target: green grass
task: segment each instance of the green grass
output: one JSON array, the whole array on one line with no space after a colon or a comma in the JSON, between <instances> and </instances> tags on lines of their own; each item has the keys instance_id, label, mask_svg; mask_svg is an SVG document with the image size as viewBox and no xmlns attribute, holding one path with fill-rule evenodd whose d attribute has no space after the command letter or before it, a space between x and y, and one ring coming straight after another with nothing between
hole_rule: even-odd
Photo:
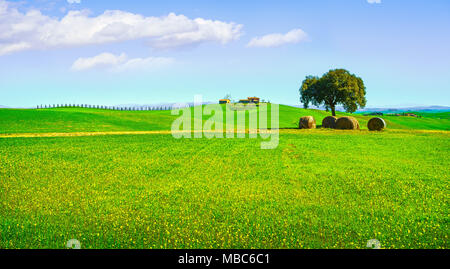
<instances>
[{"instance_id":1,"label":"green grass","mask_svg":"<svg viewBox=\"0 0 450 269\"><path fill-rule=\"evenodd\" d=\"M138 131L161 130L170 130L173 120L179 116L171 115L170 111L116 111L92 109L74 108L60 108L56 109L28 110L6 109L0 109L0 134L11 133L40 133L63 132L90 132L113 131ZM450 112L440 114L442 118L425 116L421 118L388 116L384 116L389 129L412 129L435 130L450 130ZM300 117L309 115L315 117L318 125L320 125L323 118L331 114L325 111L304 109L280 105L280 128L296 128ZM362 129L367 129L367 122L372 117L354 114L360 123ZM338 112L338 116L345 116L351 114ZM203 116L203 120L210 118L207 116ZM194 117L193 111L191 116Z\"/></svg>"},{"instance_id":2,"label":"green grass","mask_svg":"<svg viewBox=\"0 0 450 269\"><path fill-rule=\"evenodd\" d=\"M57 132L84 132L107 131L131 131L154 130L170 130L170 123L177 117L170 115L170 111L117 111L75 108L61 108L59 109L25 110L7 109L0 109L0 133L34 133Z\"/></svg>"},{"instance_id":3,"label":"green grass","mask_svg":"<svg viewBox=\"0 0 450 269\"><path fill-rule=\"evenodd\" d=\"M446 119L450 119L450 112L448 111L438 111L434 112L411 112L417 115L419 115L423 117L431 118Z\"/></svg>"},{"instance_id":4,"label":"green grass","mask_svg":"<svg viewBox=\"0 0 450 269\"><path fill-rule=\"evenodd\" d=\"M66 138L9 138L0 140L0 215L0 248L63 248L69 239L75 238L81 241L83 248L364 248L368 239L377 238L385 248L448 248L448 175L450 142L448 133L436 132L410 133L402 131L381 133L316 130L281 134L279 147L274 150L260 150L260 139L175 139L168 135L134 135Z\"/></svg>"},{"instance_id":5,"label":"green grass","mask_svg":"<svg viewBox=\"0 0 450 269\"><path fill-rule=\"evenodd\" d=\"M0 248L63 248L69 239L78 239L84 248L365 248L368 239L379 239L383 248L448 248L449 198L450 136L447 119L426 117L420 119L401 117L393 119L386 117L390 129L383 132L324 130L281 130L279 146L273 150L261 150L261 139L175 139L170 135L110 135L87 137L0 138ZM50 109L46 110L0 110L0 133L168 130L174 117L168 111L109 111L82 109ZM295 127L299 116L312 115L320 122L327 112L280 106L280 126L286 128ZM363 125L371 117L356 116ZM412 128L433 130L421 131Z\"/></svg>"}]
</instances>

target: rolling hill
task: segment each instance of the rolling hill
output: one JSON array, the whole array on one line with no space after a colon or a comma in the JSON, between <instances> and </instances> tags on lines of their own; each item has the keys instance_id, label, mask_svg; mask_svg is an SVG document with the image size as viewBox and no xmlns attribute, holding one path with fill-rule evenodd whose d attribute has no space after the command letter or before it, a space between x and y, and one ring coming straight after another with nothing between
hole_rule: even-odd
<instances>
[{"instance_id":1,"label":"rolling hill","mask_svg":"<svg viewBox=\"0 0 450 269\"><path fill-rule=\"evenodd\" d=\"M416 130L449 130L448 112L435 117L422 114L423 118L384 116L389 128L384 132L294 129L300 116L313 115L319 123L329 112L280 106L280 134L278 147L270 150L260 149L263 138L249 139L176 139L170 135L170 128L175 117L168 111L117 111L71 108L32 110L0 109L0 248L64 248L69 239L78 239L84 248L194 248L366 248L367 240L378 239L383 248L448 248L448 212L447 208L450 140L448 131L426 131ZM42 133L61 132L67 133L90 132L101 134L109 131L119 135L85 135L66 137L58 133L51 137L39 137ZM370 116L355 115L364 129ZM25 138L13 133L30 133L37 137ZM137 131L154 131L137 135Z\"/></svg>"},{"instance_id":2,"label":"rolling hill","mask_svg":"<svg viewBox=\"0 0 450 269\"><path fill-rule=\"evenodd\" d=\"M171 115L171 111L117 111L96 109L76 108L56 108L52 109L0 109L0 133L38 133L61 132L94 132L117 131L151 131L170 130L172 122L179 116ZM450 130L450 112L435 113L422 113L422 118L391 116L383 116L388 126L388 129L409 129L432 130ZM320 125L323 118L331 114L321 110L305 109L282 105L280 105L280 109L279 124L280 128L296 128L300 117L309 115L315 117L318 125ZM367 129L367 122L372 116L364 116L360 114L352 114L360 123L362 129ZM347 113L337 112L338 116L351 115ZM210 116L203 116L204 121Z\"/></svg>"}]
</instances>

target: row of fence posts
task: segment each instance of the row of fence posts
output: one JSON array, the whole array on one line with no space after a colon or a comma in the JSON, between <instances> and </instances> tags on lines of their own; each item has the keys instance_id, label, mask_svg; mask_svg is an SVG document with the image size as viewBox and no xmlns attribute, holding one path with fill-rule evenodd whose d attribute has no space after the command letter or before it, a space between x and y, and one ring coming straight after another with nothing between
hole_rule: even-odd
<instances>
[{"instance_id":1,"label":"row of fence posts","mask_svg":"<svg viewBox=\"0 0 450 269\"><path fill-rule=\"evenodd\" d=\"M137 106L133 107L111 106L96 105L80 104L79 105L73 104L54 104L52 105L38 105L36 109L60 108L82 108L99 109L108 110L129 111L140 111L161 110L171 110L173 106ZM188 106L191 107L191 105Z\"/></svg>"}]
</instances>

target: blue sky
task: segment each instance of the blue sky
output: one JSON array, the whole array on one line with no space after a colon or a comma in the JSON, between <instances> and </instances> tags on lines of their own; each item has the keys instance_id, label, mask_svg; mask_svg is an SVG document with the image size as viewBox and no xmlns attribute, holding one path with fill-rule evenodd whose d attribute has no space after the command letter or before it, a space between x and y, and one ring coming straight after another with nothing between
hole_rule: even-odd
<instances>
[{"instance_id":1,"label":"blue sky","mask_svg":"<svg viewBox=\"0 0 450 269\"><path fill-rule=\"evenodd\" d=\"M345 68L363 78L367 88L368 107L427 105L450 105L450 0L418 1L383 0L371 4L367 0L317 1L212 1L152 1L84 0L71 4L66 0L0 1L0 105L15 107L30 107L38 104L79 103L107 105L128 104L148 104L165 102L192 102L195 94L202 94L205 101L215 101L229 93L236 99L254 96L282 104L300 104L298 89L306 75L322 75L332 68Z\"/></svg>"}]
</instances>

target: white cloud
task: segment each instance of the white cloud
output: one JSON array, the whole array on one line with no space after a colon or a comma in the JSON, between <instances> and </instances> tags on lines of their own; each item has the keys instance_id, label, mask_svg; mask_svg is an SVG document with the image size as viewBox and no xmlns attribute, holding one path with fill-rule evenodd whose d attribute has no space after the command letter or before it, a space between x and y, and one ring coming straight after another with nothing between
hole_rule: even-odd
<instances>
[{"instance_id":1,"label":"white cloud","mask_svg":"<svg viewBox=\"0 0 450 269\"><path fill-rule=\"evenodd\" d=\"M207 42L214 42L225 44L240 37L242 25L218 21L206 20L201 18L190 19L183 15L170 14L162 17L146 17L141 15L118 10L107 10L103 14L92 17L87 10L79 11L69 11L64 17L60 19L44 15L38 10L33 10L23 13L12 6L10 2L4 0L0 0L0 55L30 49L44 49L56 47L67 47L118 42L141 39L147 39L149 46L156 48L167 48Z\"/></svg>"},{"instance_id":2,"label":"white cloud","mask_svg":"<svg viewBox=\"0 0 450 269\"><path fill-rule=\"evenodd\" d=\"M72 70L77 71L78 71L95 68L98 67L108 67L115 66L121 64L126 61L127 57L126 55L122 53L121 55L117 56L113 54L109 53L103 53L96 56L89 58L80 58L75 61L72 66Z\"/></svg>"},{"instance_id":3,"label":"white cloud","mask_svg":"<svg viewBox=\"0 0 450 269\"><path fill-rule=\"evenodd\" d=\"M381 2L381 0L368 0L366 1L370 4L380 4Z\"/></svg>"},{"instance_id":4,"label":"white cloud","mask_svg":"<svg viewBox=\"0 0 450 269\"><path fill-rule=\"evenodd\" d=\"M25 50L31 48L31 45L25 42L18 42L16 43L10 44L0 45L0 55L5 54L12 53L18 51Z\"/></svg>"},{"instance_id":5,"label":"white cloud","mask_svg":"<svg viewBox=\"0 0 450 269\"><path fill-rule=\"evenodd\" d=\"M81 0L68 0L66 1L70 4L80 4L81 2Z\"/></svg>"},{"instance_id":6,"label":"white cloud","mask_svg":"<svg viewBox=\"0 0 450 269\"><path fill-rule=\"evenodd\" d=\"M308 38L307 34L303 30L299 29L294 29L285 34L276 33L254 38L247 44L247 47L278 47L287 44L295 44L307 40Z\"/></svg>"},{"instance_id":7,"label":"white cloud","mask_svg":"<svg viewBox=\"0 0 450 269\"><path fill-rule=\"evenodd\" d=\"M219 21L214 21L197 18L192 21L195 25L194 30L185 31L161 36L149 42L152 47L159 48L166 48L182 46L192 44L198 44L207 40L219 42L225 44L240 37L242 33L241 32L242 25L237 25L233 23L227 23Z\"/></svg>"},{"instance_id":8,"label":"white cloud","mask_svg":"<svg viewBox=\"0 0 450 269\"><path fill-rule=\"evenodd\" d=\"M111 53L103 53L96 56L88 58L80 58L76 60L73 64L71 68L74 71L82 71L96 68L100 68L105 69L109 71L116 72L130 71L143 70L152 70L166 66L171 64L175 61L171 58L161 57L135 58L129 59L127 55L123 53L119 55L115 55Z\"/></svg>"}]
</instances>

